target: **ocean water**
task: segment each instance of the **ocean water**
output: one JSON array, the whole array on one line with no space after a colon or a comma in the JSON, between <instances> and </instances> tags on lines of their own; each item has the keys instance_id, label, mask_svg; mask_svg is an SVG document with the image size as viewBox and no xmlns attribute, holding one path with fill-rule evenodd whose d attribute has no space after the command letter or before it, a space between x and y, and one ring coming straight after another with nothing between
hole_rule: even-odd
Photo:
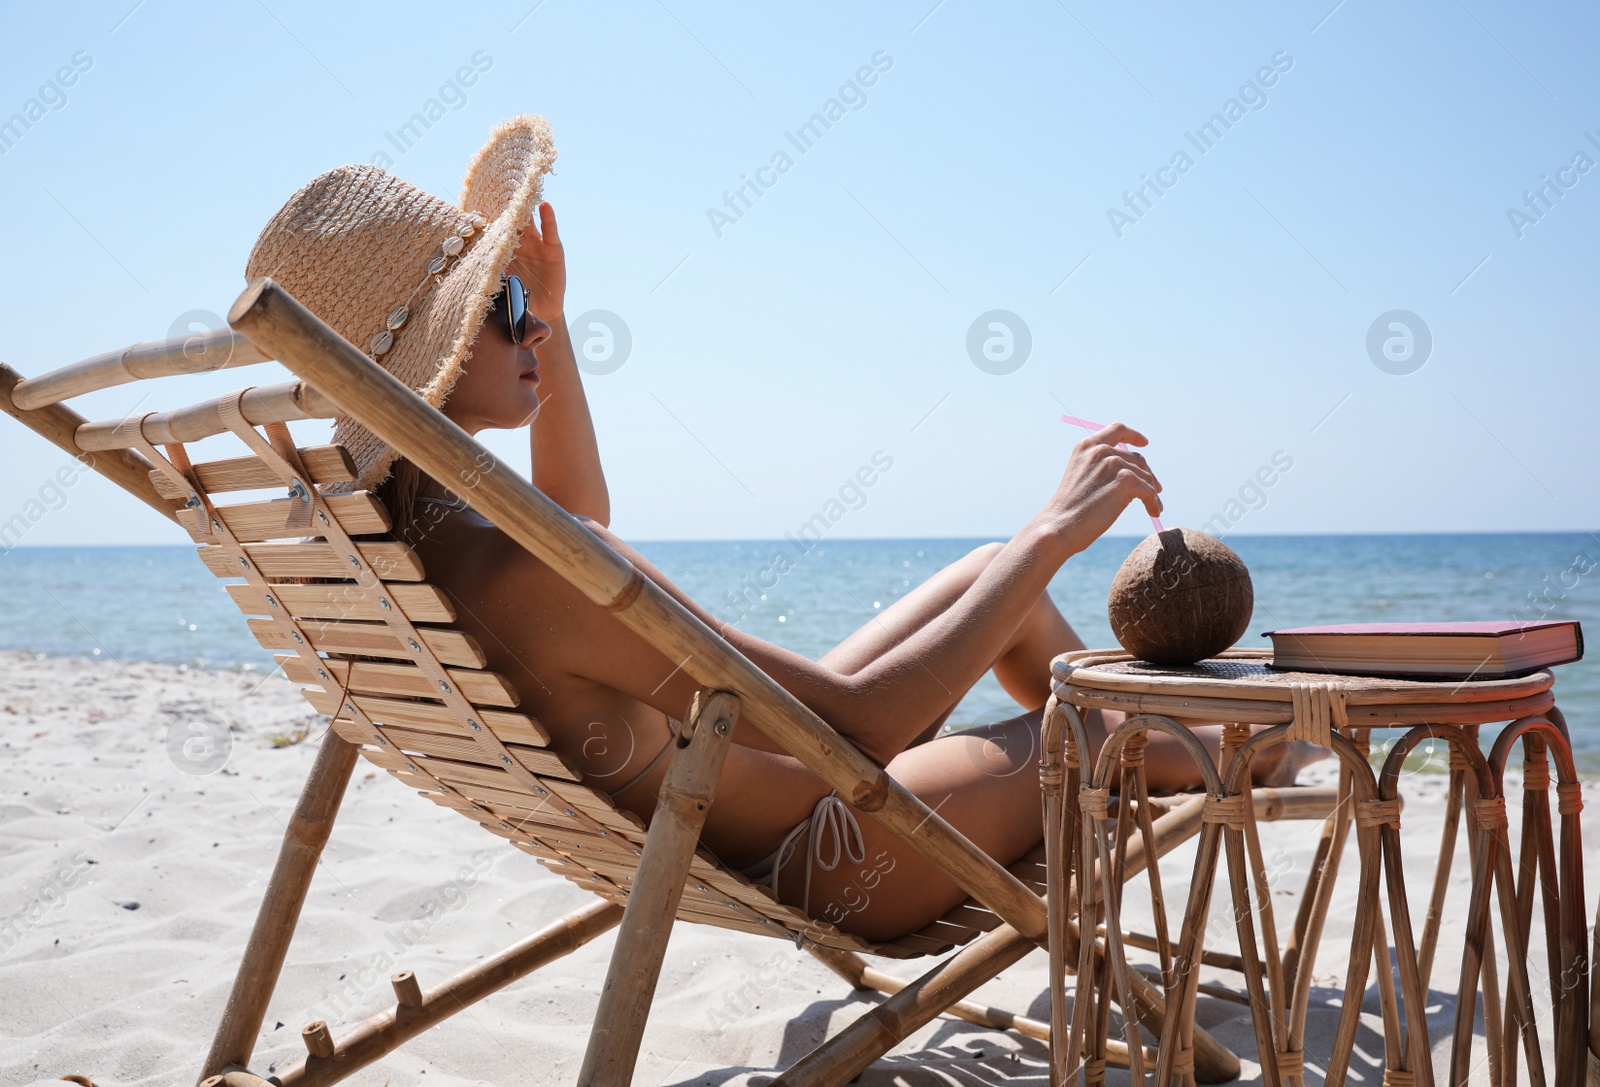
<instances>
[{"instance_id":1,"label":"ocean water","mask_svg":"<svg viewBox=\"0 0 1600 1087\"><path fill-rule=\"evenodd\" d=\"M1228 541L1249 566L1255 590L1255 614L1242 645L1268 645L1259 634L1272 628L1334 622L1575 619L1600 632L1600 538L1586 534L1534 534L1236 537ZM113 668L119 661L150 660L199 667L271 671L272 655L257 645L218 580L205 569L188 545L145 547L19 547L0 555L0 648L89 657ZM823 540L802 556L790 541L655 542L637 545L647 557L705 607L752 633L815 659L939 569L985 541L949 539ZM1108 536L1067 563L1052 582L1050 593L1089 647L1113 646L1104 607L1111 578L1138 539ZM1583 771L1600 774L1600 661L1592 658L1557 669L1557 690ZM1019 709L990 676L972 690L950 719L956 728L1010 716Z\"/></svg>"}]
</instances>

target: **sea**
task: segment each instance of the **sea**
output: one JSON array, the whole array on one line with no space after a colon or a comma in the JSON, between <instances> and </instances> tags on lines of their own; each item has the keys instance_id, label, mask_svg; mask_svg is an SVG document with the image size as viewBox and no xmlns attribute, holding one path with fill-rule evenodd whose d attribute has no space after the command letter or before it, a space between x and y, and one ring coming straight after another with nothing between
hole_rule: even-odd
<instances>
[{"instance_id":1,"label":"sea","mask_svg":"<svg viewBox=\"0 0 1600 1087\"><path fill-rule=\"evenodd\" d=\"M1242 646L1269 646L1262 633L1275 628L1339 622L1575 619L1600 632L1600 537L1586 533L1239 536L1226 539L1251 570L1256 608ZM111 668L130 661L156 661L194 668L271 672L273 655L256 644L220 581L200 563L191 545L18 547L0 555L0 648L57 656L82 657ZM983 539L823 539L803 552L791 541L644 542L635 545L658 568L709 610L747 631L815 659L938 570L983 543ZM1139 538L1106 536L1062 566L1049 593L1089 647L1115 646L1105 611L1110 581ZM1579 768L1587 777L1600 774L1600 659L1591 658L1556 669L1556 693L1569 725ZM1020 709L988 676L959 705L948 723L958 728L1012 716Z\"/></svg>"}]
</instances>

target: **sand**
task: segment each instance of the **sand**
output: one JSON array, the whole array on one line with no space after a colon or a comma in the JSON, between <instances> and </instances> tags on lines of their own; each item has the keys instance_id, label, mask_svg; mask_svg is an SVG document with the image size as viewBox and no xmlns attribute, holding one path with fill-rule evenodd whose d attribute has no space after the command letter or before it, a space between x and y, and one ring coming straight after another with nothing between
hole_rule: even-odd
<instances>
[{"instance_id":1,"label":"sand","mask_svg":"<svg viewBox=\"0 0 1600 1087\"><path fill-rule=\"evenodd\" d=\"M194 1082L323 722L283 678L101 660L43 659L10 651L0 658L0 1085L54 1082L69 1073L104 1087ZM316 1017L347 1025L393 1001L386 979L394 969L413 968L425 987L592 899L498 839L361 764L310 894L251 1066L262 1075L299 1058L299 1027ZM674 931L635 1079L637 1084L758 1084L868 1009L872 1003L788 943L681 924ZM352 1084L454 1086L574 1082L614 936L609 935L500 992L353 1077ZM941 1017L863 1075L862 1085L1046 1083L1044 1045ZM1342 999L1355 880L1341 881L1314 977L1307 1082L1317 1083ZM1405 826L1414 912L1421 918L1441 816L1442 777L1420 773L1409 780ZM1280 924L1287 927L1317 837L1312 823L1265 826L1267 865L1279 875ZM1457 863L1429 1011L1436 1037L1447 1037L1461 940L1469 873ZM1037 951L977 994L977 1000L1047 1019L1045 957ZM1244 1057L1243 1082L1260 1081L1249 1018L1243 1005L1207 997L1199 1020ZM1376 1083L1382 1048L1376 989L1369 981L1355 1062L1363 1083ZM1184 847L1162 862L1170 893L1186 885L1193 850ZM1204 979L1239 988L1238 977L1208 970ZM927 966L913 961L885 966L908 977ZM1541 994L1545 1049L1550 1050L1547 995ZM1326 781L1326 765L1307 770L1302 780ZM1434 1055L1442 1075L1448 1044L1440 1041ZM1597 843L1592 835L1586 853L1593 874ZM1473 1082L1489 1079L1481 1060Z\"/></svg>"}]
</instances>

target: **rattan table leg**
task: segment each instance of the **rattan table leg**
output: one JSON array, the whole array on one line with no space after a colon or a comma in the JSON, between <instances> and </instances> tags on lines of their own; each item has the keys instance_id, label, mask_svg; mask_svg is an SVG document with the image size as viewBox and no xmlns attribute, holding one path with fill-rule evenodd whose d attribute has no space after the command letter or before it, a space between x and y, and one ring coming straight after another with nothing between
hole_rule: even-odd
<instances>
[{"instance_id":1,"label":"rattan table leg","mask_svg":"<svg viewBox=\"0 0 1600 1087\"><path fill-rule=\"evenodd\" d=\"M1068 783L1068 763L1076 771L1077 747L1066 712L1054 693L1047 701L1041 724L1040 780L1045 832L1047 883L1049 1018L1049 1087L1065 1087L1069 1069L1075 1066L1077 1058L1076 1040L1069 1029L1065 1006L1065 989L1067 972L1065 938L1072 913L1070 899L1072 879L1072 841L1065 816L1064 794ZM1076 796L1076 777L1073 773L1072 792L1065 795Z\"/></svg>"},{"instance_id":2,"label":"rattan table leg","mask_svg":"<svg viewBox=\"0 0 1600 1087\"><path fill-rule=\"evenodd\" d=\"M1466 761L1453 745L1448 745L1450 750L1446 806L1439 853L1419 950L1419 971L1424 987L1431 983L1432 969L1444 910L1449 878L1453 864L1466 788Z\"/></svg>"},{"instance_id":3,"label":"rattan table leg","mask_svg":"<svg viewBox=\"0 0 1600 1087\"><path fill-rule=\"evenodd\" d=\"M1525 754L1522 849L1514 865L1508 856L1503 881L1510 885L1513 870L1523 874L1511 902L1502 901L1506 930L1517 940L1522 960L1508 987L1508 1005L1514 1001L1518 984L1527 990L1515 1010L1531 1081L1540 1082L1544 1074L1533 1016L1532 987L1527 975L1534 883L1542 899L1546 949L1544 957L1554 1021L1557 1087L1579 1087L1586 1079L1585 1060L1573 1057L1589 1048L1590 1030L1588 999L1590 979L1581 857L1581 787L1575 772L1568 735L1558 710L1552 708L1545 717L1526 717L1513 722L1501 731L1487 760L1496 785L1501 781L1512 748L1521 742ZM1555 843L1548 802L1549 756L1554 756L1557 772L1557 810L1562 824L1559 851ZM1516 1052L1508 1039L1504 1063L1514 1076Z\"/></svg>"}]
</instances>

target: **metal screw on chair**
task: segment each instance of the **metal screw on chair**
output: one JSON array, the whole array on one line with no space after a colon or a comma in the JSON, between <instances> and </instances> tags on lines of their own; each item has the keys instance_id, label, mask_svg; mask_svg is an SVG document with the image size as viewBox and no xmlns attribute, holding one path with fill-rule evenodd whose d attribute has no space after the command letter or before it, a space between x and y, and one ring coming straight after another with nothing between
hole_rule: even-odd
<instances>
[{"instance_id":1,"label":"metal screw on chair","mask_svg":"<svg viewBox=\"0 0 1600 1087\"><path fill-rule=\"evenodd\" d=\"M269 593L265 597L266 603L271 607L277 607L278 604L274 596Z\"/></svg>"},{"instance_id":2,"label":"metal screw on chair","mask_svg":"<svg viewBox=\"0 0 1600 1087\"><path fill-rule=\"evenodd\" d=\"M292 633L292 638L295 643L299 644L303 644L303 638L297 631Z\"/></svg>"},{"instance_id":3,"label":"metal screw on chair","mask_svg":"<svg viewBox=\"0 0 1600 1087\"><path fill-rule=\"evenodd\" d=\"M534 790L535 794L540 796L544 796L548 795L547 791L541 787L535 786Z\"/></svg>"},{"instance_id":4,"label":"metal screw on chair","mask_svg":"<svg viewBox=\"0 0 1600 1087\"><path fill-rule=\"evenodd\" d=\"M727 718L719 718L714 725L714 730L717 735L726 735L732 726Z\"/></svg>"},{"instance_id":5,"label":"metal screw on chair","mask_svg":"<svg viewBox=\"0 0 1600 1087\"><path fill-rule=\"evenodd\" d=\"M385 610L392 610L391 604L386 597L379 596L379 605Z\"/></svg>"},{"instance_id":6,"label":"metal screw on chair","mask_svg":"<svg viewBox=\"0 0 1600 1087\"><path fill-rule=\"evenodd\" d=\"M360 570L361 566L359 559L355 555L347 556L351 564L355 569Z\"/></svg>"},{"instance_id":7,"label":"metal screw on chair","mask_svg":"<svg viewBox=\"0 0 1600 1087\"><path fill-rule=\"evenodd\" d=\"M564 810L564 815L568 817L575 817L576 813L571 809L569 808Z\"/></svg>"},{"instance_id":8,"label":"metal screw on chair","mask_svg":"<svg viewBox=\"0 0 1600 1087\"><path fill-rule=\"evenodd\" d=\"M321 522L325 525L331 524L326 512L318 509L317 514Z\"/></svg>"},{"instance_id":9,"label":"metal screw on chair","mask_svg":"<svg viewBox=\"0 0 1600 1087\"><path fill-rule=\"evenodd\" d=\"M330 679L329 673L326 670L318 668L318 677L325 681Z\"/></svg>"},{"instance_id":10,"label":"metal screw on chair","mask_svg":"<svg viewBox=\"0 0 1600 1087\"><path fill-rule=\"evenodd\" d=\"M502 822L498 824L500 828L508 830L512 829L508 823Z\"/></svg>"},{"instance_id":11,"label":"metal screw on chair","mask_svg":"<svg viewBox=\"0 0 1600 1087\"><path fill-rule=\"evenodd\" d=\"M499 757L502 762L506 765L513 765L512 759L507 754L501 754Z\"/></svg>"},{"instance_id":12,"label":"metal screw on chair","mask_svg":"<svg viewBox=\"0 0 1600 1087\"><path fill-rule=\"evenodd\" d=\"M481 727L479 723L474 720L469 719L467 723L470 729L474 731L481 731ZM505 760L509 763L509 759Z\"/></svg>"},{"instance_id":13,"label":"metal screw on chair","mask_svg":"<svg viewBox=\"0 0 1600 1087\"><path fill-rule=\"evenodd\" d=\"M444 692L449 692L450 688L447 682L440 680L438 684L439 689Z\"/></svg>"},{"instance_id":14,"label":"metal screw on chair","mask_svg":"<svg viewBox=\"0 0 1600 1087\"><path fill-rule=\"evenodd\" d=\"M408 643L413 652L420 653L422 648L418 642L413 638L408 638Z\"/></svg>"},{"instance_id":15,"label":"metal screw on chair","mask_svg":"<svg viewBox=\"0 0 1600 1087\"><path fill-rule=\"evenodd\" d=\"M305 486L298 478L293 478L289 490L289 496L294 499L301 501L309 501L309 494Z\"/></svg>"},{"instance_id":16,"label":"metal screw on chair","mask_svg":"<svg viewBox=\"0 0 1600 1087\"><path fill-rule=\"evenodd\" d=\"M210 521L214 530L220 532L223 526L217 519L214 518Z\"/></svg>"},{"instance_id":17,"label":"metal screw on chair","mask_svg":"<svg viewBox=\"0 0 1600 1087\"><path fill-rule=\"evenodd\" d=\"M406 765L408 770L413 772L417 772L417 767L412 763L408 762Z\"/></svg>"},{"instance_id":18,"label":"metal screw on chair","mask_svg":"<svg viewBox=\"0 0 1600 1087\"><path fill-rule=\"evenodd\" d=\"M249 569L249 561L245 557L241 556L238 559L239 564L244 568Z\"/></svg>"}]
</instances>

